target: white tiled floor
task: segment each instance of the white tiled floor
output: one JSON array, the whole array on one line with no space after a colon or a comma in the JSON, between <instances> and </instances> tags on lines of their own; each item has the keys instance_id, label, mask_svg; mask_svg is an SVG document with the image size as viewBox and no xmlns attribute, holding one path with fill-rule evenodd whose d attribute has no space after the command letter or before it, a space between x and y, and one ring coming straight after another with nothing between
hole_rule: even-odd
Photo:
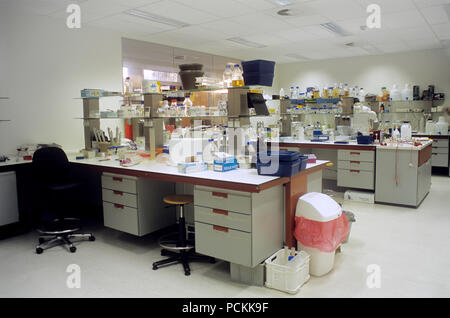
<instances>
[{"instance_id":1,"label":"white tiled floor","mask_svg":"<svg viewBox=\"0 0 450 318\"><path fill-rule=\"evenodd\" d=\"M93 229L97 238L95 242L83 242L79 244L77 252L72 254L58 247L47 250L41 255L36 255L34 251L37 235L32 233L0 241L0 297L417 297L450 297L450 178L433 176L432 181L432 190L418 209L348 202L343 207L355 213L357 222L353 224L350 240L336 256L334 271L321 278L314 277L294 296L266 288L230 282L229 264L221 261L213 265L206 263L191 263L192 275L186 278L180 265L168 267L153 272L151 265L153 261L161 259L155 236L139 238L102 227ZM69 264L78 264L81 269L81 289L69 289L66 285L68 274L65 270ZM366 270L369 264L378 264L381 269L381 289L369 289L366 285L368 274Z\"/></svg>"}]
</instances>

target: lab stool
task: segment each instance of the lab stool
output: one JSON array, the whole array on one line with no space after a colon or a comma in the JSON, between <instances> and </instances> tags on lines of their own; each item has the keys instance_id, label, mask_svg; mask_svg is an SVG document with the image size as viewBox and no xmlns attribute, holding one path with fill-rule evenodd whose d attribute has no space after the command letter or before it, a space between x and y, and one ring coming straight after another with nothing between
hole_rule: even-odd
<instances>
[{"instance_id":1,"label":"lab stool","mask_svg":"<svg viewBox=\"0 0 450 318\"><path fill-rule=\"evenodd\" d=\"M190 244L187 239L184 212L184 205L192 203L194 200L192 195L168 195L163 198L163 201L168 204L178 206L180 207L180 214L178 220L178 232L177 234L178 238L174 240L170 240L167 235L160 238L159 244L162 248L161 253L162 256L167 256L169 258L159 261L153 263L153 270L156 270L164 265L169 265L181 263L183 265L184 271L186 276L190 275L189 261L208 261L211 263L215 263L215 259L207 256L196 254L194 244Z\"/></svg>"}]
</instances>

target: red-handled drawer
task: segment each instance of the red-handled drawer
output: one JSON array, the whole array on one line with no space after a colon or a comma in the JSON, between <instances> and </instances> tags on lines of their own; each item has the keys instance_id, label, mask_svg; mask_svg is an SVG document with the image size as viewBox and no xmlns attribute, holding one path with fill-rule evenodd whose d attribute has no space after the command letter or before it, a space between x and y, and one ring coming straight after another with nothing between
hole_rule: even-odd
<instances>
[{"instance_id":1,"label":"red-handled drawer","mask_svg":"<svg viewBox=\"0 0 450 318\"><path fill-rule=\"evenodd\" d=\"M194 201L196 206L200 206L215 209L237 212L247 214L251 214L252 207L251 202L251 194L243 192L221 189L197 186L194 191Z\"/></svg>"},{"instance_id":2,"label":"red-handled drawer","mask_svg":"<svg viewBox=\"0 0 450 318\"><path fill-rule=\"evenodd\" d=\"M195 206L194 215L195 221L217 225L229 228L247 232L251 232L251 215L233 212L226 210L216 209L199 206Z\"/></svg>"}]
</instances>

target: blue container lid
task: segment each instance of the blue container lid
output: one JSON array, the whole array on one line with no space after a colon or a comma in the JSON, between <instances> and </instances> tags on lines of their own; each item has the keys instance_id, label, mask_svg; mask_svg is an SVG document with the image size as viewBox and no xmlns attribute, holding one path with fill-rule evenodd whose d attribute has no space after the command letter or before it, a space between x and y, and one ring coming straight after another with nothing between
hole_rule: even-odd
<instances>
[{"instance_id":1,"label":"blue container lid","mask_svg":"<svg viewBox=\"0 0 450 318\"><path fill-rule=\"evenodd\" d=\"M268 152L264 154L268 157L271 157L278 156L279 159L277 160L282 161L294 161L298 159L300 155L300 152L294 151L268 151ZM260 152L257 155L258 161L259 159L261 154L263 154L264 153Z\"/></svg>"}]
</instances>

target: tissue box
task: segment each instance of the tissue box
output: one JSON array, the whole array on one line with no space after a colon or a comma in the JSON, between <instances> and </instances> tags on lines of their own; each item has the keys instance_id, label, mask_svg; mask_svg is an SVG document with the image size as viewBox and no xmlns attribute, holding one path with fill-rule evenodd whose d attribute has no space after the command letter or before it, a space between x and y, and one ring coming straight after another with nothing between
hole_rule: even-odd
<instances>
[{"instance_id":1,"label":"tissue box","mask_svg":"<svg viewBox=\"0 0 450 318\"><path fill-rule=\"evenodd\" d=\"M207 170L207 164L204 162L189 162L187 163L178 163L177 168L178 166L178 172L183 173L189 173L205 171Z\"/></svg>"},{"instance_id":2,"label":"tissue box","mask_svg":"<svg viewBox=\"0 0 450 318\"><path fill-rule=\"evenodd\" d=\"M221 164L230 163L234 163L236 162L236 158L233 156L229 155L225 153L216 153L215 156L214 160L214 164Z\"/></svg>"},{"instance_id":3,"label":"tissue box","mask_svg":"<svg viewBox=\"0 0 450 318\"><path fill-rule=\"evenodd\" d=\"M235 158L234 162L222 163L214 163L214 171L220 172L224 172L234 170L238 168L239 166Z\"/></svg>"}]
</instances>

